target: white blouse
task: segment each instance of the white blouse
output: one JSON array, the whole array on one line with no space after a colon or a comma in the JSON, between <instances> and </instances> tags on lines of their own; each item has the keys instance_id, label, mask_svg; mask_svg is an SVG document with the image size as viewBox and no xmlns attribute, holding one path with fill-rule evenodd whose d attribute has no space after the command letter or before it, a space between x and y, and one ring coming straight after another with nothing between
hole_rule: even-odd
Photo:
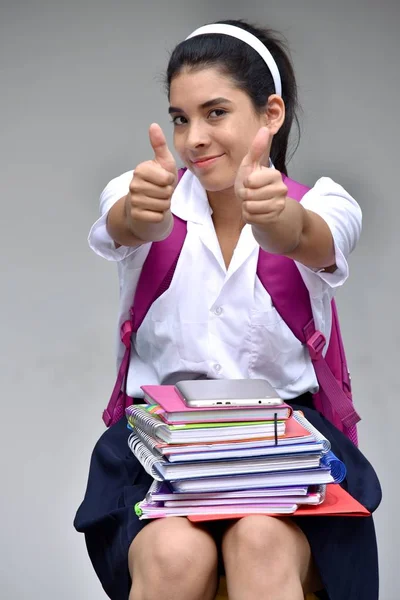
<instances>
[{"instance_id":1,"label":"white blouse","mask_svg":"<svg viewBox=\"0 0 400 600\"><path fill-rule=\"evenodd\" d=\"M140 385L174 383L180 379L203 377L212 378L266 378L284 399L291 399L305 392L317 390L317 380L307 351L295 337L272 305L271 298L256 275L259 246L253 236L250 224L243 228L228 269L226 269L211 217L212 213L205 191L196 177L187 170L173 194L171 206L172 213L187 221L187 234L172 282L168 290L154 302L133 340L127 387L128 394L133 397L143 397ZM296 263L310 294L316 327L329 339L331 322L330 302L336 288L344 283L348 276L347 259L360 237L362 216L360 206L342 187L325 176L304 196L301 203L304 207L317 213L328 223L334 239L337 269L333 274L318 272ZM101 218L92 226L89 236L89 244L96 253L110 261L117 261L120 285L120 298L117 363L121 360L125 348L119 340L119 326L127 318L142 267L152 243L136 247L116 247L106 228L107 214L113 204L126 193L134 172L130 171L111 181L102 192L100 200Z\"/></svg>"}]
</instances>

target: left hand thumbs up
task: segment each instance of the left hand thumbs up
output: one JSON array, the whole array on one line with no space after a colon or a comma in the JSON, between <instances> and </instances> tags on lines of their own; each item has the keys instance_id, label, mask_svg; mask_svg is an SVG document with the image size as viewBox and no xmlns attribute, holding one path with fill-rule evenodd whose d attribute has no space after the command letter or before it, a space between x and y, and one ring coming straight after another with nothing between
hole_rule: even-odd
<instances>
[{"instance_id":1,"label":"left hand thumbs up","mask_svg":"<svg viewBox=\"0 0 400 600\"><path fill-rule=\"evenodd\" d=\"M262 165L266 160L266 154L270 146L272 135L267 127L262 127L257 133L247 153L244 157L238 171L235 182L235 192L237 197L242 200L242 215L245 222L256 226L269 225L277 219L285 207L287 192L287 186L283 183L281 173L275 169Z\"/></svg>"}]
</instances>

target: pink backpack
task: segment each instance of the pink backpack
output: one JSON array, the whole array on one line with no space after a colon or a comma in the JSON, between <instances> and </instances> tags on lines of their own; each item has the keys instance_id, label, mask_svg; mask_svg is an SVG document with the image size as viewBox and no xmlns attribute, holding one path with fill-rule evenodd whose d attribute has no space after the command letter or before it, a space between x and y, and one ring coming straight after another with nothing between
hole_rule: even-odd
<instances>
[{"instance_id":1,"label":"pink backpack","mask_svg":"<svg viewBox=\"0 0 400 600\"><path fill-rule=\"evenodd\" d=\"M274 306L293 333L308 349L319 384L319 390L313 397L315 408L357 445L357 435L356 424L360 419L352 404L351 384L339 324L335 302L332 300L332 327L329 345L325 357L321 355L326 343L324 335L315 328L309 293L293 260L286 257L267 253L260 248L257 269L257 274L261 282L270 295ZM141 272L130 313L130 319L123 323L121 330L121 339L126 349L119 370L115 386L107 408L103 411L103 420L108 427L123 417L125 407L132 404L132 399L126 393L126 383L131 351L131 335L136 333L153 302L169 288L186 235L186 222L174 215L174 227L169 237L162 241L153 243ZM300 201L309 188L284 176L284 181L288 189L288 197ZM180 170L179 179L185 171Z\"/></svg>"}]
</instances>

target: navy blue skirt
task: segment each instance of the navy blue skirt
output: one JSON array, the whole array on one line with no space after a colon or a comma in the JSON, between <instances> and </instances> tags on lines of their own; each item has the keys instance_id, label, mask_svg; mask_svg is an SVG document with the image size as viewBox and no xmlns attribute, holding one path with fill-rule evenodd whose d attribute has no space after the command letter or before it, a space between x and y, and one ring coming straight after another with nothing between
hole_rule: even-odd
<instances>
[{"instance_id":1,"label":"navy blue skirt","mask_svg":"<svg viewBox=\"0 0 400 600\"><path fill-rule=\"evenodd\" d=\"M113 600L128 600L131 583L128 567L128 552L130 545L137 534L149 521L140 521L133 510L134 505L143 499L152 481L130 450L127 441L129 434L124 418L102 434L92 453L87 487L84 499L76 514L74 525L78 532L84 532L88 552L94 568L107 595ZM378 563L375 531L372 517L363 518L333 517L298 517L293 519L306 535L329 600L378 600ZM372 513L381 502L381 488L374 469L359 450L340 432L321 415L310 407L310 397L306 395L291 405L304 411L306 418L331 442L333 452L346 464L347 476L342 486Z\"/></svg>"}]
</instances>

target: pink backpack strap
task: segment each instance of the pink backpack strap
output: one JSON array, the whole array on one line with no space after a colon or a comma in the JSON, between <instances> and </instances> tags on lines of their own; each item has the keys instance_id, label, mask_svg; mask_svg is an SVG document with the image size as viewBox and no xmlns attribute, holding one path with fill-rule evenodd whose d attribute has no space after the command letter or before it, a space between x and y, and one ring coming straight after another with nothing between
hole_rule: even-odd
<instances>
[{"instance_id":1,"label":"pink backpack strap","mask_svg":"<svg viewBox=\"0 0 400 600\"><path fill-rule=\"evenodd\" d=\"M174 215L174 225L171 234L164 240L152 243L149 253L142 268L131 308L129 312L130 318L122 324L120 331L121 340L125 347L125 351L119 369L115 385L107 407L103 412L103 420L107 427L117 422L124 414L124 408L132 402L126 392L127 375L129 369L131 350L131 339L132 333L136 333L153 303L160 296L169 288L175 269L186 235L186 222ZM181 169L178 173L178 183L184 173L185 169Z\"/></svg>"},{"instance_id":2,"label":"pink backpack strap","mask_svg":"<svg viewBox=\"0 0 400 600\"><path fill-rule=\"evenodd\" d=\"M163 294L170 286L179 256L186 236L187 228L186 222L174 215L174 224L173 229L169 237L159 242L153 243L142 269L138 282L134 300L131 309L131 313L132 331L136 333L144 319L148 311L157 298Z\"/></svg>"},{"instance_id":3,"label":"pink backpack strap","mask_svg":"<svg viewBox=\"0 0 400 600\"><path fill-rule=\"evenodd\" d=\"M310 189L309 187L296 181L291 179L285 175L282 175L282 179L288 189L288 197L293 199L299 202L303 197Z\"/></svg>"},{"instance_id":4,"label":"pink backpack strap","mask_svg":"<svg viewBox=\"0 0 400 600\"><path fill-rule=\"evenodd\" d=\"M355 410L350 397L346 393L323 356L322 351L326 343L326 339L320 331L316 330L308 291L294 261L286 257L272 254L260 250L257 268L257 273L261 282L270 295L274 306L285 322L299 341L307 346L316 374L319 384L320 390L318 395L321 403L321 410L326 417L334 422L337 414L344 431L351 430L360 418ZM300 201L309 188L284 176L284 181L288 188L288 196L295 200ZM337 324L336 308L333 302L332 312L333 326ZM339 330L339 340L334 340L342 343ZM341 346L344 361L344 350ZM335 352L340 350L336 347Z\"/></svg>"}]
</instances>

